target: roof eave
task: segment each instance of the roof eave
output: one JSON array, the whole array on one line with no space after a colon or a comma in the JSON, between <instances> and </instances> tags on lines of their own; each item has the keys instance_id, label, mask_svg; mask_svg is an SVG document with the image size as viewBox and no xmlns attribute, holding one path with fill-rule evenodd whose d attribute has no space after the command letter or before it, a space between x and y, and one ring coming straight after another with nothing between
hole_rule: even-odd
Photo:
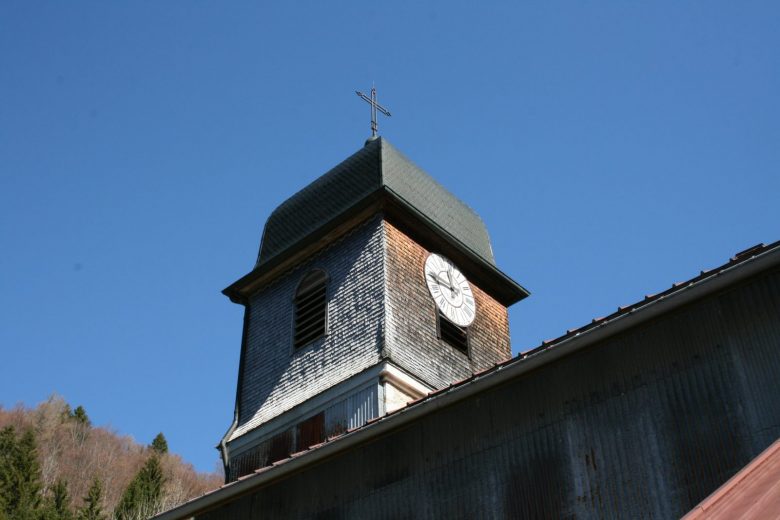
<instances>
[{"instance_id":1,"label":"roof eave","mask_svg":"<svg viewBox=\"0 0 780 520\"><path fill-rule=\"evenodd\" d=\"M353 206L322 225L279 254L268 260L237 280L222 291L234 303L244 304L252 293L290 268L320 250L327 244L337 239L353 227L378 212L383 212L400 221L411 224L412 231L423 238L430 244L442 245L455 262L484 289L505 306L509 306L529 296L529 292L490 262L480 256L387 186L382 187L357 202Z\"/></svg>"},{"instance_id":2,"label":"roof eave","mask_svg":"<svg viewBox=\"0 0 780 520\"><path fill-rule=\"evenodd\" d=\"M402 221L404 213L410 214L416 222L425 225L428 229L428 241L435 243L437 238L441 239L440 244L450 246L446 252L457 265L482 288L487 290L501 303L507 307L529 296L530 292L502 271L496 266L471 249L402 197L391 189L385 186L384 190L386 195L385 211L391 216L400 217ZM427 235L419 227L415 227L414 232L419 235Z\"/></svg>"},{"instance_id":3,"label":"roof eave","mask_svg":"<svg viewBox=\"0 0 780 520\"><path fill-rule=\"evenodd\" d=\"M328 221L280 253L262 263L224 289L222 293L235 303L245 304L248 298L253 292L293 266L301 262L324 247L327 243L336 240L350 229L376 212L380 198L377 191L360 200L347 210Z\"/></svg>"}]
</instances>

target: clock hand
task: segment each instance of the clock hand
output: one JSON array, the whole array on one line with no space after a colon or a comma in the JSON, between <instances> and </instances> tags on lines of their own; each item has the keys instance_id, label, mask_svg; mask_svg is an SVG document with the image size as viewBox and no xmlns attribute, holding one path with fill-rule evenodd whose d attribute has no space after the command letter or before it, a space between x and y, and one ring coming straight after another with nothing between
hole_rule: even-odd
<instances>
[{"instance_id":1,"label":"clock hand","mask_svg":"<svg viewBox=\"0 0 780 520\"><path fill-rule=\"evenodd\" d=\"M431 273L431 277L438 283L450 289L452 289L452 288L448 283L448 282L436 274Z\"/></svg>"},{"instance_id":2,"label":"clock hand","mask_svg":"<svg viewBox=\"0 0 780 520\"><path fill-rule=\"evenodd\" d=\"M455 287L451 285L437 274L433 273L430 273L432 278L438 283L449 289L453 295L458 293L458 289Z\"/></svg>"},{"instance_id":3,"label":"clock hand","mask_svg":"<svg viewBox=\"0 0 780 520\"><path fill-rule=\"evenodd\" d=\"M457 293L452 282L451 269L452 268L448 268L447 273L448 278L449 280L450 288L453 298Z\"/></svg>"}]
</instances>

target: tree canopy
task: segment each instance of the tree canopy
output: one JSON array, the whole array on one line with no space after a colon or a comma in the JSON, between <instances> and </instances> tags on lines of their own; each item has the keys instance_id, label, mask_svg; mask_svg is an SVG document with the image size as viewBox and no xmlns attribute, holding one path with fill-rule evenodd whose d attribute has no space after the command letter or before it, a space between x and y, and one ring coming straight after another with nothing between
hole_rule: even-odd
<instances>
[{"instance_id":1,"label":"tree canopy","mask_svg":"<svg viewBox=\"0 0 780 520\"><path fill-rule=\"evenodd\" d=\"M116 520L136 520L149 517L159 511L165 480L158 455L154 453L146 462L127 488L115 511Z\"/></svg>"},{"instance_id":2,"label":"tree canopy","mask_svg":"<svg viewBox=\"0 0 780 520\"><path fill-rule=\"evenodd\" d=\"M178 456L169 452L165 437L160 433L149 446L140 445L131 438L119 435L109 429L92 426L83 406L72 409L61 398L54 396L34 409L27 409L21 406L8 410L0 407L0 520L103 520L117 518L121 513L124 520L147 518L215 488L223 482L221 474L199 474Z\"/></svg>"},{"instance_id":3,"label":"tree canopy","mask_svg":"<svg viewBox=\"0 0 780 520\"><path fill-rule=\"evenodd\" d=\"M84 503L83 507L78 511L78 520L105 520L106 516L104 515L102 510L103 492L103 486L101 480L95 476L87 494L83 499Z\"/></svg>"},{"instance_id":4,"label":"tree canopy","mask_svg":"<svg viewBox=\"0 0 780 520\"><path fill-rule=\"evenodd\" d=\"M168 446L167 441L165 437L161 431L155 437L152 442L150 446L155 452L162 455L163 454L168 453Z\"/></svg>"},{"instance_id":5,"label":"tree canopy","mask_svg":"<svg viewBox=\"0 0 780 520\"><path fill-rule=\"evenodd\" d=\"M0 431L0 501L5 515L9 518L17 520L37 520L41 497L40 470L37 458L35 439L32 430L25 430L21 436L17 436L14 426L7 426Z\"/></svg>"}]
</instances>

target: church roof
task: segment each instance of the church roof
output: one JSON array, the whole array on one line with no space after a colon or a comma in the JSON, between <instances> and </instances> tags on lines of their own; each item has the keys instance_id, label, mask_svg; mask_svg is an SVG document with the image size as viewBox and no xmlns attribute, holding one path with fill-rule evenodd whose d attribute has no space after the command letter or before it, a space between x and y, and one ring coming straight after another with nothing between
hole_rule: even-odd
<instances>
[{"instance_id":1,"label":"church roof","mask_svg":"<svg viewBox=\"0 0 780 520\"><path fill-rule=\"evenodd\" d=\"M265 226L257 261L256 268L298 246L330 222L351 211L367 199L381 192L387 192L428 219L458 245L467 249L484 261L495 265L487 229L481 219L474 211L406 157L385 139L381 137L367 142L364 147L285 201L273 211Z\"/></svg>"},{"instance_id":2,"label":"church roof","mask_svg":"<svg viewBox=\"0 0 780 520\"><path fill-rule=\"evenodd\" d=\"M541 345L448 386L437 390L386 415L370 420L364 425L292 455L288 458L257 470L204 495L156 516L157 520L175 520L187 518L241 495L302 468L381 435L468 396L478 394L505 382L581 349L604 343L610 338L629 328L640 325L657 316L733 286L759 273L780 266L780 240L768 245L760 244L739 252L726 263L685 281L676 283L666 290L626 306L622 306L609 316L598 318L553 340L544 341ZM744 492L734 493L730 490L743 479L744 472L739 474L694 509L689 519L704 518L698 514L698 508L708 508L722 496L729 493L741 501L743 493L752 492L772 505L777 498L765 484L777 483L777 442L746 469L747 475L761 476L756 469L768 468L772 472L769 479L762 477L752 487L744 486ZM763 506L754 510L761 513L767 510ZM729 511L743 513L742 509L734 508ZM772 463L770 468L765 463L768 459Z\"/></svg>"}]
</instances>

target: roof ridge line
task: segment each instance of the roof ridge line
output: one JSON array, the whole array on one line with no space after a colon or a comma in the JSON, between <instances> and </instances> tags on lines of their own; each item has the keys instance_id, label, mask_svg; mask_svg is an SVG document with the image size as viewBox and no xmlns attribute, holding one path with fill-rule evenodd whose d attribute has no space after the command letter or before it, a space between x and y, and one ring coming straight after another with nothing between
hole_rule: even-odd
<instances>
[{"instance_id":1,"label":"roof ridge line","mask_svg":"<svg viewBox=\"0 0 780 520\"><path fill-rule=\"evenodd\" d=\"M384 163L384 154L386 138L385 140L381 135L378 140L379 140L379 175L380 179L379 179L381 188L386 186L385 180Z\"/></svg>"}]
</instances>

